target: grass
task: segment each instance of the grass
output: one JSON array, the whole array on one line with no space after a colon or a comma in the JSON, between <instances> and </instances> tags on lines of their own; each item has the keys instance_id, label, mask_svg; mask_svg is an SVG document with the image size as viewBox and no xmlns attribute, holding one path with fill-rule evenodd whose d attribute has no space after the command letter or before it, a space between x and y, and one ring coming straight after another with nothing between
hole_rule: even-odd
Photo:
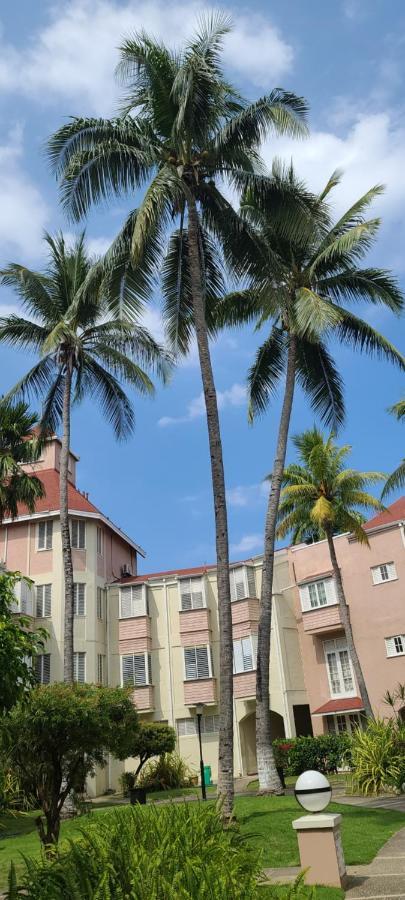
<instances>
[{"instance_id":1,"label":"grass","mask_svg":"<svg viewBox=\"0 0 405 900\"><path fill-rule=\"evenodd\" d=\"M247 797L236 797L235 810L243 834L263 850L263 867L299 866L297 839L290 823L303 813L292 796L274 797ZM385 842L404 825L404 815L396 811L341 805L334 803L329 806L330 812L343 813L342 836L346 864L365 864L370 862ZM14 861L18 873L24 868L21 855L38 856L40 852L39 843L34 821L36 813L31 813L21 818L3 817L0 821L0 890L6 885L10 861ZM61 846L69 839L77 838L80 830L86 823L86 817L63 822L61 830ZM283 896L282 887L263 888L263 897L272 897L282 900ZM342 894L328 892L319 895L319 900L339 900ZM108 815L109 809L101 806L92 810L91 816ZM172 792L161 792L165 798L173 796ZM154 799L161 799L155 794Z\"/></svg>"},{"instance_id":2,"label":"grass","mask_svg":"<svg viewBox=\"0 0 405 900\"><path fill-rule=\"evenodd\" d=\"M262 886L260 897L266 900L284 900L288 895L288 887L281 885ZM344 891L336 888L318 886L316 889L316 900L343 900L344 896ZM301 894L302 900L304 900L305 896L311 897L311 888L307 887L307 893Z\"/></svg>"}]
</instances>

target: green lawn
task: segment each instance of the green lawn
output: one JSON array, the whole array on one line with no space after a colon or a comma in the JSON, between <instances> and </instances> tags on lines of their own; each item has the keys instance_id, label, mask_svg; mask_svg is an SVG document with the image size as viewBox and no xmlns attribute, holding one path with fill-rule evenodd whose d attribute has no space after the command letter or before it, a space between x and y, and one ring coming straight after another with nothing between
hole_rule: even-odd
<instances>
[{"instance_id":1,"label":"green lawn","mask_svg":"<svg viewBox=\"0 0 405 900\"><path fill-rule=\"evenodd\" d=\"M288 896L288 886L281 886L275 885L273 886L263 886L261 889L261 893L260 897L264 900L285 900ZM340 889L324 887L316 887L316 900L343 900L344 896L344 892ZM311 890L308 886L307 891L307 895L301 895L302 897L306 896L310 897L311 894Z\"/></svg>"},{"instance_id":2,"label":"green lawn","mask_svg":"<svg viewBox=\"0 0 405 900\"><path fill-rule=\"evenodd\" d=\"M296 836L291 826L292 820L300 816L302 812L293 797L247 797L236 797L235 812L243 833L263 849L263 867L273 867L299 865ZM330 812L341 812L343 816L342 836L346 862L350 864L360 864L370 862L384 843L405 823L405 816L398 812L379 809L370 810L359 807L331 804ZM20 818L4 817L0 822L3 827L0 831L0 890L5 886L10 863L12 859L18 870L22 869L21 853L31 856L39 854L39 842L34 822L35 812ZM78 835L79 829L86 825L86 816L62 823L61 842ZM282 900L283 896L282 888L263 888L263 897L273 897ZM337 900L342 894L330 892L319 894L319 900ZM93 809L91 816L108 815L110 809L103 807ZM171 792L162 792L166 798Z\"/></svg>"}]
</instances>

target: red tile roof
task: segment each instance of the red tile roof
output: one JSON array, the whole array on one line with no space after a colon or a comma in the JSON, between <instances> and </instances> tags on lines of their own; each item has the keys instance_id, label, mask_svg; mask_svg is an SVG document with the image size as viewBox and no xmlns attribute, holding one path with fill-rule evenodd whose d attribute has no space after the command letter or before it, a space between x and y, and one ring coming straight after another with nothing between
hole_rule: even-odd
<instances>
[{"instance_id":1,"label":"red tile roof","mask_svg":"<svg viewBox=\"0 0 405 900\"><path fill-rule=\"evenodd\" d=\"M42 482L45 489L45 496L36 502L36 513L59 511L60 507L59 488L59 472L54 469L39 470L35 473ZM73 484L69 482L68 487L68 501L69 509L85 512L100 513L100 510L89 501L86 496L77 489ZM28 509L24 505L20 504L18 510L18 516L29 515Z\"/></svg>"},{"instance_id":2,"label":"red tile roof","mask_svg":"<svg viewBox=\"0 0 405 900\"><path fill-rule=\"evenodd\" d=\"M388 524L397 522L403 519L405 520L405 496L402 496L388 507L386 512L379 513L367 522L364 527L367 530Z\"/></svg>"},{"instance_id":3,"label":"red tile roof","mask_svg":"<svg viewBox=\"0 0 405 900\"><path fill-rule=\"evenodd\" d=\"M172 576L184 577L204 574L210 571L216 571L216 564L207 564L207 565L190 568L179 569L181 568L151 573L146 573L141 575L124 577L119 579L119 583L128 584L143 582L150 580L159 579ZM230 567L247 564L252 562L252 559L247 559L230 563Z\"/></svg>"},{"instance_id":4,"label":"red tile roof","mask_svg":"<svg viewBox=\"0 0 405 900\"><path fill-rule=\"evenodd\" d=\"M333 700L330 700L319 708L312 712L312 715L323 715L346 712L359 711L364 708L362 701L359 697L352 697L350 698L345 698Z\"/></svg>"}]
</instances>

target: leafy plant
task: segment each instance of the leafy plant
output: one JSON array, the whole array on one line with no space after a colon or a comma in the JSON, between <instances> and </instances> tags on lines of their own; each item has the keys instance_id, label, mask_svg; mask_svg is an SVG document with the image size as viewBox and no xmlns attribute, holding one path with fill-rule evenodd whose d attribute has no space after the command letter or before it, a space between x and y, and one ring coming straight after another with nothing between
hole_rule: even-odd
<instances>
[{"instance_id":1,"label":"leafy plant","mask_svg":"<svg viewBox=\"0 0 405 900\"><path fill-rule=\"evenodd\" d=\"M10 870L8 898L14 900L22 895L29 900L102 900L193 900L257 900L262 889L258 883L261 855L233 828L223 829L218 807L194 803L190 804L170 804L165 807L126 807L121 810L98 815L96 821L91 818L81 830L79 841L71 842L69 848L62 852L56 851L53 859L25 860L26 869L18 888L14 868Z\"/></svg>"},{"instance_id":2,"label":"leafy plant","mask_svg":"<svg viewBox=\"0 0 405 900\"><path fill-rule=\"evenodd\" d=\"M19 572L0 572L0 716L12 708L36 683L35 674L30 661L43 647L48 634L44 628L33 630L31 626L31 621L27 616L15 614L16 588L21 583L28 585L33 584L27 579L23 578Z\"/></svg>"},{"instance_id":3,"label":"leafy plant","mask_svg":"<svg viewBox=\"0 0 405 900\"><path fill-rule=\"evenodd\" d=\"M147 764L138 779L137 785L150 791L157 790L163 790L189 786L195 774L177 752L164 754Z\"/></svg>"},{"instance_id":4,"label":"leafy plant","mask_svg":"<svg viewBox=\"0 0 405 900\"><path fill-rule=\"evenodd\" d=\"M357 729L351 737L351 751L353 768L352 783L353 789L365 795L376 794L388 789L402 787L399 783L404 774L404 748L402 731L394 720L370 720L365 730Z\"/></svg>"},{"instance_id":5,"label":"leafy plant","mask_svg":"<svg viewBox=\"0 0 405 900\"><path fill-rule=\"evenodd\" d=\"M350 737L346 734L326 734L317 736L301 736L287 741L283 740L274 741L276 765L282 767L287 775L298 775L309 769L314 769L324 773L336 772L338 768L348 763L348 755L350 748Z\"/></svg>"}]
</instances>

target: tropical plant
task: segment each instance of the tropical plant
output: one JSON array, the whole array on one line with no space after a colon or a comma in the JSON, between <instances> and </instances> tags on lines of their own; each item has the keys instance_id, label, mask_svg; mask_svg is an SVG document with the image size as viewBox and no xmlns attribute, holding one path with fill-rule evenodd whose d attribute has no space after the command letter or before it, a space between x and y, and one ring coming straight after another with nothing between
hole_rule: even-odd
<instances>
[{"instance_id":1,"label":"tropical plant","mask_svg":"<svg viewBox=\"0 0 405 900\"><path fill-rule=\"evenodd\" d=\"M36 683L34 668L32 662L37 654L42 650L48 634L44 628L33 629L29 617L16 612L16 590L18 585L30 587L31 583L28 579L24 579L19 572L0 572L0 718L14 706L17 701L25 697L27 693Z\"/></svg>"},{"instance_id":2,"label":"tropical plant","mask_svg":"<svg viewBox=\"0 0 405 900\"><path fill-rule=\"evenodd\" d=\"M398 682L396 688L392 691L387 690L383 698L385 704L389 706L395 715L399 725L405 725L405 683Z\"/></svg>"},{"instance_id":3,"label":"tropical plant","mask_svg":"<svg viewBox=\"0 0 405 900\"><path fill-rule=\"evenodd\" d=\"M277 765L284 769L286 775L296 776L307 770L316 770L325 773L334 773L339 768L348 763L349 754L350 738L348 733L340 734L325 734L313 736L300 736L288 740L282 739L273 742L275 757Z\"/></svg>"},{"instance_id":4,"label":"tropical plant","mask_svg":"<svg viewBox=\"0 0 405 900\"><path fill-rule=\"evenodd\" d=\"M36 501L45 495L43 485L38 477L26 471L25 466L35 463L40 456L41 448L41 442L33 430L37 422L37 415L29 412L27 404L20 402L14 403L7 399L1 398L0 403L0 523L7 517L13 518L17 517L19 504L27 508L30 513L34 513Z\"/></svg>"},{"instance_id":5,"label":"tropical plant","mask_svg":"<svg viewBox=\"0 0 405 900\"><path fill-rule=\"evenodd\" d=\"M176 741L176 732L172 727L156 722L149 723L140 723L140 727L135 737L135 741L130 754L131 756L139 759L138 765L133 773L125 773L133 775L133 782L131 786L134 787L141 771L147 761L153 757L163 757L167 754L172 754L175 749Z\"/></svg>"},{"instance_id":6,"label":"tropical plant","mask_svg":"<svg viewBox=\"0 0 405 900\"><path fill-rule=\"evenodd\" d=\"M189 787L195 774L177 752L171 752L160 755L159 758L148 763L143 770L138 778L137 785L150 791L157 790L167 790L173 788Z\"/></svg>"},{"instance_id":7,"label":"tropical plant","mask_svg":"<svg viewBox=\"0 0 405 900\"><path fill-rule=\"evenodd\" d=\"M351 751L353 771L352 778L353 789L365 795L377 794L390 788L401 789L405 775L404 762L404 743L405 731L401 732L393 719L384 721L380 720L370 720L365 730L356 729L351 738Z\"/></svg>"},{"instance_id":8,"label":"tropical plant","mask_svg":"<svg viewBox=\"0 0 405 900\"><path fill-rule=\"evenodd\" d=\"M366 685L354 641L350 618L350 613L345 594L342 575L337 558L334 540L334 526L337 519L345 532L352 532L358 542L368 547L369 540L359 515L359 510L383 510L382 503L367 491L367 487L386 478L381 472L362 472L343 466L352 448L348 445L337 447L332 434L327 438L315 427L293 438L293 444L298 452L299 462L287 466L283 475L283 485L278 515L277 536L282 537L299 527L308 527L313 521L326 536L337 593L341 622L346 638L348 651L353 667L366 716L371 718L373 714Z\"/></svg>"},{"instance_id":9,"label":"tropical plant","mask_svg":"<svg viewBox=\"0 0 405 900\"><path fill-rule=\"evenodd\" d=\"M168 230L179 225L170 246L165 281L169 286L165 312L171 337L182 353L188 350L191 332L196 334L206 409L215 515L220 642L220 669L219 792L225 796L224 815L231 813L233 798L232 630L229 579L228 528L222 446L216 393L210 354L207 302L221 284L221 272L213 258L218 242L228 260L243 268L247 253L247 236L239 217L221 189L224 181L238 190L264 181L258 154L259 142L269 130L299 135L304 132L305 101L279 89L248 105L225 78L221 66L222 39L230 27L229 18L218 13L202 20L197 35L180 50L171 51L142 33L124 40L118 72L128 92L122 117L114 120L76 119L60 128L49 142L50 159L60 180L64 207L74 219L81 219L93 203L134 191L149 182L139 209L130 214L108 257L126 250L133 263L157 267ZM179 321L185 304L187 312L186 337L179 341Z\"/></svg>"},{"instance_id":10,"label":"tropical plant","mask_svg":"<svg viewBox=\"0 0 405 900\"><path fill-rule=\"evenodd\" d=\"M387 479L382 494L382 499L386 499L389 493L395 490L403 488L405 484L405 459L403 459L400 464ZM396 416L399 421L404 420L405 418L405 400L402 400L392 406L389 411Z\"/></svg>"},{"instance_id":11,"label":"tropical plant","mask_svg":"<svg viewBox=\"0 0 405 900\"><path fill-rule=\"evenodd\" d=\"M283 383L283 396L265 525L263 569L258 640L256 691L256 722L258 774L261 791L280 788L272 756L269 702L269 670L273 572L277 514L295 389L298 383L308 397L313 408L327 424L340 425L344 416L342 381L328 346L332 339L359 351L384 358L404 368L405 359L385 338L346 307L354 302L380 303L396 313L402 311L403 299L396 281L389 273L381 269L360 267L360 262L373 242L379 227L379 219L366 220L365 213L372 200L382 192L380 187L373 187L334 223L327 203L332 190L338 185L340 177L335 171L319 196L311 196L290 165L288 169L274 163L272 185L260 190L253 183L243 197L241 214L257 238L250 246L250 284L247 289L229 294L219 305L217 315L220 325L236 325L254 320L258 328L269 327L269 332L258 350L248 376L249 410L251 419L265 411L279 386ZM313 534L314 522L308 521L309 534ZM274 202L278 195L284 202Z\"/></svg>"},{"instance_id":12,"label":"tropical plant","mask_svg":"<svg viewBox=\"0 0 405 900\"><path fill-rule=\"evenodd\" d=\"M61 812L65 800L72 791L81 792L87 776L94 774L95 766L106 766L106 753L110 752L119 759L127 758L139 727L137 713L127 689L81 684L56 683L45 686L39 686L32 691L26 701L17 703L8 714L0 719L0 750L7 756L11 769L19 779L23 789L34 796L43 813L35 819L41 843L46 846L58 843Z\"/></svg>"},{"instance_id":13,"label":"tropical plant","mask_svg":"<svg viewBox=\"0 0 405 900\"><path fill-rule=\"evenodd\" d=\"M47 234L45 238L48 249L48 265L44 272L36 272L16 263L11 264L0 273L1 282L13 288L32 319L13 314L0 320L0 341L39 354L41 358L10 393L14 396L34 395L43 399L42 428L54 430L62 422L62 435L60 461L60 515L65 587L64 632L64 679L73 682L73 571L68 509L68 470L70 446L71 406L87 397L99 403L103 412L111 423L118 439L130 435L134 425L134 410L119 381L125 382L142 394L153 394L153 385L144 367L163 376L165 371L165 353L144 328L117 315L111 316L110 307L116 295L129 292L136 298L136 277L122 286L122 272L118 262L105 273L102 266L93 263L85 247L84 235L80 236L72 247L67 246L62 234L54 238Z\"/></svg>"}]
</instances>

